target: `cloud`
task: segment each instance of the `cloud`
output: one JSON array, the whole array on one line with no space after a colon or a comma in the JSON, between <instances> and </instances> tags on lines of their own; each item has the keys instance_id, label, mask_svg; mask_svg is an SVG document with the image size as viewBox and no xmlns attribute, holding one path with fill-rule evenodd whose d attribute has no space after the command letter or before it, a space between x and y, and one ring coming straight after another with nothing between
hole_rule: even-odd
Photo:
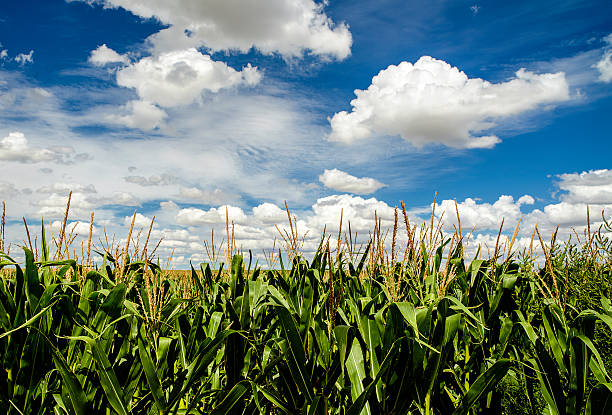
<instances>
[{"instance_id":1,"label":"cloud","mask_svg":"<svg viewBox=\"0 0 612 415\"><path fill-rule=\"evenodd\" d=\"M108 48L106 44L102 44L102 45L91 51L88 61L94 65L99 66L104 66L111 63L117 63L128 64L130 59L125 55L118 54L114 49Z\"/></svg>"},{"instance_id":2,"label":"cloud","mask_svg":"<svg viewBox=\"0 0 612 415\"><path fill-rule=\"evenodd\" d=\"M359 178L351 175L343 171L336 169L329 170L325 169L323 174L319 176L319 180L324 186L337 191L359 194L370 194L375 192L386 185L372 178L366 177Z\"/></svg>"},{"instance_id":3,"label":"cloud","mask_svg":"<svg viewBox=\"0 0 612 415\"><path fill-rule=\"evenodd\" d=\"M25 65L27 63L33 63L33 56L34 50L29 50L31 51L27 54L23 53L18 54L14 59L15 61L21 65Z\"/></svg>"},{"instance_id":4,"label":"cloud","mask_svg":"<svg viewBox=\"0 0 612 415\"><path fill-rule=\"evenodd\" d=\"M227 205L216 208L212 208L207 211L195 208L191 208L181 209L176 216L175 219L178 224L185 225L221 224L226 222L226 207L230 223L233 222L240 223L246 221L246 216L241 208Z\"/></svg>"},{"instance_id":5,"label":"cloud","mask_svg":"<svg viewBox=\"0 0 612 415\"><path fill-rule=\"evenodd\" d=\"M137 184L141 186L147 187L152 186L167 186L172 185L177 183L179 179L177 177L167 174L163 174L159 175L153 175L148 177L140 176L128 176L124 177L124 180L129 183Z\"/></svg>"},{"instance_id":6,"label":"cloud","mask_svg":"<svg viewBox=\"0 0 612 415\"><path fill-rule=\"evenodd\" d=\"M227 203L230 200L235 200L240 197L236 195L229 194L218 188L211 191L209 190L203 190L196 187L182 187L179 191L180 196L193 200L201 202L210 205Z\"/></svg>"},{"instance_id":7,"label":"cloud","mask_svg":"<svg viewBox=\"0 0 612 415\"><path fill-rule=\"evenodd\" d=\"M150 218L146 216L139 213L136 213L136 217L134 219L134 224L135 228L148 228L151 224L152 218ZM123 221L125 226L130 226L132 221L133 216L125 216Z\"/></svg>"},{"instance_id":8,"label":"cloud","mask_svg":"<svg viewBox=\"0 0 612 415\"><path fill-rule=\"evenodd\" d=\"M63 146L56 146L48 148L38 148L30 146L27 139L23 133L18 131L10 133L0 140L0 160L22 163L35 163L49 161L49 162L64 163L64 164L73 162L75 158L74 151L71 147Z\"/></svg>"},{"instance_id":9,"label":"cloud","mask_svg":"<svg viewBox=\"0 0 612 415\"><path fill-rule=\"evenodd\" d=\"M603 82L608 83L612 81L612 50L606 50L600 61L594 66L598 69L600 73L599 80Z\"/></svg>"},{"instance_id":10,"label":"cloud","mask_svg":"<svg viewBox=\"0 0 612 415\"><path fill-rule=\"evenodd\" d=\"M453 230L453 225L457 226L456 210L458 210L461 221L461 225L464 230L470 230L474 227L477 231L494 230L498 230L503 218L506 225L511 224L511 227L518 222L522 215L521 208L522 205L532 205L535 201L533 197L528 195L524 195L515 201L513 197L508 195L502 195L493 203L480 203L471 198L467 198L462 202L458 203L456 208L454 200L444 200L436 205L435 213L438 218L443 216L443 221L447 230Z\"/></svg>"},{"instance_id":11,"label":"cloud","mask_svg":"<svg viewBox=\"0 0 612 415\"><path fill-rule=\"evenodd\" d=\"M591 170L587 172L563 174L555 176L560 180L557 185L563 191L568 193L563 193L560 198L563 202L587 204L612 204L612 170L604 169L599 170Z\"/></svg>"},{"instance_id":12,"label":"cloud","mask_svg":"<svg viewBox=\"0 0 612 415\"><path fill-rule=\"evenodd\" d=\"M276 224L288 220L286 211L271 203L264 203L257 206L253 207L252 212L255 219L265 224Z\"/></svg>"},{"instance_id":13,"label":"cloud","mask_svg":"<svg viewBox=\"0 0 612 415\"><path fill-rule=\"evenodd\" d=\"M66 223L65 231L67 235L79 235L83 236L85 235L89 236L90 226L90 222L75 221ZM56 220L51 223L52 231L58 235L63 225L63 221ZM95 236L97 234L97 230L96 226L93 226L92 231L92 236Z\"/></svg>"},{"instance_id":14,"label":"cloud","mask_svg":"<svg viewBox=\"0 0 612 415\"><path fill-rule=\"evenodd\" d=\"M153 130L162 126L164 121L168 117L166 112L150 102L138 100L132 100L121 107L120 111L125 112L125 115L118 115L112 114L107 117L107 121L121 124L131 128L136 128L144 130Z\"/></svg>"},{"instance_id":15,"label":"cloud","mask_svg":"<svg viewBox=\"0 0 612 415\"><path fill-rule=\"evenodd\" d=\"M599 80L602 82L608 83L612 81L612 33L602 39L607 45L601 58L594 66L599 72Z\"/></svg>"},{"instance_id":16,"label":"cloud","mask_svg":"<svg viewBox=\"0 0 612 415\"><path fill-rule=\"evenodd\" d=\"M210 56L202 54L194 48L184 50L174 51L155 56L150 56L121 69L117 73L117 83L121 86L135 89L142 101L146 102L148 107L146 114L157 122L162 118L162 114L158 112L151 117L151 104L155 104L165 107L172 107L191 104L197 100L204 91L217 92L221 89L239 85L253 85L259 82L261 75L256 68L249 65L239 72L222 62L212 60Z\"/></svg>"},{"instance_id":17,"label":"cloud","mask_svg":"<svg viewBox=\"0 0 612 415\"><path fill-rule=\"evenodd\" d=\"M344 24L335 24L324 12L325 2L318 3L313 0L268 0L264 2L257 0L227 0L222 2L210 0L201 1L181 0L169 2L165 0L152 0L145 2L138 0L104 0L106 7L121 7L143 18L153 17L170 26L151 37L151 41L158 50L170 46L194 47L203 46L213 51L224 51L237 50L245 54L253 47L265 54L278 53L286 57L300 57L306 51L316 55L333 57L337 59L343 59L349 56L352 39L348 26Z\"/></svg>"},{"instance_id":18,"label":"cloud","mask_svg":"<svg viewBox=\"0 0 612 415\"><path fill-rule=\"evenodd\" d=\"M16 188L14 184L6 182L0 182L0 200L6 200L15 196L19 194L20 193L19 189Z\"/></svg>"},{"instance_id":19,"label":"cloud","mask_svg":"<svg viewBox=\"0 0 612 415\"><path fill-rule=\"evenodd\" d=\"M374 217L376 211L376 216L382 220L385 225L389 225L394 220L394 208L385 203L374 198L365 199L360 196L346 195L334 195L318 199L312 207L312 213L307 220L308 226L317 230L317 232L322 231L324 226L332 230L338 228L341 211L345 221L350 220L353 231L371 231L374 226Z\"/></svg>"},{"instance_id":20,"label":"cloud","mask_svg":"<svg viewBox=\"0 0 612 415\"><path fill-rule=\"evenodd\" d=\"M42 194L50 194L57 193L63 195L68 195L71 190L74 193L92 194L96 194L97 190L93 184L85 185L73 183L53 183L53 184L41 187L36 190L37 193Z\"/></svg>"},{"instance_id":21,"label":"cloud","mask_svg":"<svg viewBox=\"0 0 612 415\"><path fill-rule=\"evenodd\" d=\"M608 217L612 211L612 170L602 169L576 173L563 174L555 176L559 180L555 184L561 192L556 192L557 201L545 205L541 208L528 211L522 211L522 207L536 203L531 195L525 195L516 200L511 196L503 195L494 203L483 203L469 197L458 204L462 227L465 231L475 226L477 231L497 231L504 217L505 227L514 226L522 218L521 226L529 232L533 231L536 224L543 234L551 234L557 225L561 227L560 233L567 237L573 227L580 232L586 224L587 205L589 209L592 228L596 229L601 223L601 214L603 210ZM447 230L452 230L452 226L457 224L454 200L444 200L436 206L437 218L444 211L444 222Z\"/></svg>"},{"instance_id":22,"label":"cloud","mask_svg":"<svg viewBox=\"0 0 612 415\"><path fill-rule=\"evenodd\" d=\"M64 216L66 209L68 198L68 194L53 193L45 198L34 202L33 203L38 209L37 213L45 218L60 218ZM96 208L98 204L95 201L95 197L93 197L89 194L80 192L73 192L71 198L70 211L71 217L85 217Z\"/></svg>"},{"instance_id":23,"label":"cloud","mask_svg":"<svg viewBox=\"0 0 612 415\"><path fill-rule=\"evenodd\" d=\"M532 110L541 105L565 101L570 98L568 85L563 72L536 74L520 68L515 77L505 82L491 83L479 78L469 78L465 73L443 61L424 56L415 63L403 62L396 66L392 65L375 76L367 90L355 90L357 98L351 101L352 111L336 113L330 120L332 130L329 139L348 143L378 135L398 135L418 147L433 143L437 143L456 148L490 148L500 141L497 136L483 133L496 125L496 121Z\"/></svg>"},{"instance_id":24,"label":"cloud","mask_svg":"<svg viewBox=\"0 0 612 415\"><path fill-rule=\"evenodd\" d=\"M160 202L160 208L164 211L174 211L179 209L179 207L175 202L171 201L166 201L164 202Z\"/></svg>"}]
</instances>

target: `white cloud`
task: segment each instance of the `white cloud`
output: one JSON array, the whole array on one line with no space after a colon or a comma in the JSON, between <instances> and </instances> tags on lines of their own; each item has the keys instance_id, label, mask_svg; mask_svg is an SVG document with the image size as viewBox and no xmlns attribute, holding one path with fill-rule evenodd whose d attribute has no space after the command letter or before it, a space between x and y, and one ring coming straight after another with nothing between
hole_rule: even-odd
<instances>
[{"instance_id":1,"label":"white cloud","mask_svg":"<svg viewBox=\"0 0 612 415\"><path fill-rule=\"evenodd\" d=\"M171 201L167 201L165 202L160 202L160 208L165 211L174 211L179 209L179 207L175 202Z\"/></svg>"},{"instance_id":2,"label":"white cloud","mask_svg":"<svg viewBox=\"0 0 612 415\"><path fill-rule=\"evenodd\" d=\"M8 51L5 49L1 50L0 51L0 59L6 59L8 56Z\"/></svg>"},{"instance_id":3,"label":"white cloud","mask_svg":"<svg viewBox=\"0 0 612 415\"><path fill-rule=\"evenodd\" d=\"M325 186L331 189L343 192L359 194L370 194L375 192L386 185L372 178L366 177L359 178L351 175L343 171L336 169L329 170L325 169L323 174L319 176L319 181Z\"/></svg>"},{"instance_id":4,"label":"white cloud","mask_svg":"<svg viewBox=\"0 0 612 415\"><path fill-rule=\"evenodd\" d=\"M345 195L334 195L318 199L312 207L312 215L307 219L308 226L321 231L324 226L332 230L338 228L341 211L345 222L350 220L353 231L360 231L367 232L373 230L375 211L378 218L382 219L385 226L389 225L394 219L394 209L386 203L373 198L365 199L359 196Z\"/></svg>"},{"instance_id":5,"label":"white cloud","mask_svg":"<svg viewBox=\"0 0 612 415\"><path fill-rule=\"evenodd\" d=\"M603 82L608 83L612 81L612 49L609 47L612 46L612 33L603 39L608 44L608 48L604 49L604 52L601 58L594 66L599 72L599 80Z\"/></svg>"},{"instance_id":6,"label":"white cloud","mask_svg":"<svg viewBox=\"0 0 612 415\"><path fill-rule=\"evenodd\" d=\"M117 83L121 86L135 89L142 100L150 104L155 104L165 107L172 107L190 104L197 100L204 91L217 92L221 89L243 84L253 85L259 82L261 75L256 68L249 65L239 72L220 61L213 61L209 56L198 52L194 47L186 50L174 51L155 56L146 57L122 69L117 72ZM156 114L158 122L160 114Z\"/></svg>"},{"instance_id":7,"label":"white cloud","mask_svg":"<svg viewBox=\"0 0 612 415\"><path fill-rule=\"evenodd\" d=\"M218 188L211 191L209 190L203 190L196 187L182 187L179 191L180 196L189 199L211 205L227 203L229 200L233 200L238 198L238 196L229 194Z\"/></svg>"},{"instance_id":8,"label":"white cloud","mask_svg":"<svg viewBox=\"0 0 612 415\"><path fill-rule=\"evenodd\" d=\"M27 54L23 53L18 54L14 59L18 64L24 65L27 63L33 63L33 56L34 50L29 50L31 51Z\"/></svg>"},{"instance_id":9,"label":"white cloud","mask_svg":"<svg viewBox=\"0 0 612 415\"><path fill-rule=\"evenodd\" d=\"M53 193L45 198L32 203L39 208L38 209L37 213L43 217L60 218L64 216L68 199L68 194ZM71 197L70 210L71 217L86 217L88 213L94 210L97 205L92 196L85 193L77 192L73 192Z\"/></svg>"},{"instance_id":10,"label":"white cloud","mask_svg":"<svg viewBox=\"0 0 612 415\"><path fill-rule=\"evenodd\" d=\"M546 204L542 208L529 211L521 211L522 207L534 204L535 200L532 196L525 195L515 201L512 196L500 196L495 203L484 203L468 198L458 204L459 212L463 229L468 230L475 226L477 231L497 231L504 217L506 228L515 226L522 217L521 227L528 232L532 232L536 223L543 234L551 234L557 225L561 227L561 233L566 236L570 234L570 230L575 227L580 233L586 224L588 205L592 229L596 229L601 222L601 214L604 210L608 217L612 211L612 170L602 169L585 172L556 175L559 180L556 185L562 193L557 194L558 202ZM454 200L444 200L436 206L437 217L444 211L444 222L447 230L457 224Z\"/></svg>"},{"instance_id":11,"label":"white cloud","mask_svg":"<svg viewBox=\"0 0 612 415\"><path fill-rule=\"evenodd\" d=\"M127 192L114 192L112 197L105 200L100 204L110 204L130 206L135 206L139 204L139 202L135 196Z\"/></svg>"},{"instance_id":12,"label":"white cloud","mask_svg":"<svg viewBox=\"0 0 612 415\"><path fill-rule=\"evenodd\" d=\"M72 233L74 235L88 236L90 229L90 223L81 221L74 221L66 223L65 231L67 236ZM60 234L63 222L58 220L51 223L52 231L56 234ZM92 231L92 236L97 235L97 230L96 226L93 226Z\"/></svg>"},{"instance_id":13,"label":"white cloud","mask_svg":"<svg viewBox=\"0 0 612 415\"><path fill-rule=\"evenodd\" d=\"M105 0L104 5L114 7L122 7L141 17L148 18L154 17L171 26L150 38L156 48L183 46L203 46L214 51L227 50L238 50L246 54L253 47L264 53L278 53L287 57L299 57L306 51L316 55L330 56L339 59L345 59L350 53L352 38L347 25L334 23L323 11L325 3L318 3L313 0L268 0L264 2L257 0L227 0L222 2L210 0L199 1L189 0L180 0L169 2L165 0L152 0L145 2L138 0Z\"/></svg>"},{"instance_id":14,"label":"white cloud","mask_svg":"<svg viewBox=\"0 0 612 415\"><path fill-rule=\"evenodd\" d=\"M558 187L562 190L568 192L561 195L560 199L565 202L571 203L594 204L612 204L612 170L604 169L599 170L593 170L586 172L578 173L562 174L557 176L560 180Z\"/></svg>"},{"instance_id":15,"label":"white cloud","mask_svg":"<svg viewBox=\"0 0 612 415\"><path fill-rule=\"evenodd\" d=\"M53 94L47 90L43 88L37 87L30 89L30 92L32 95L37 96L44 98L49 98L53 96Z\"/></svg>"},{"instance_id":16,"label":"white cloud","mask_svg":"<svg viewBox=\"0 0 612 415\"><path fill-rule=\"evenodd\" d=\"M265 224L276 224L288 220L286 211L271 203L266 202L257 206L252 209L253 217L259 221Z\"/></svg>"},{"instance_id":17,"label":"white cloud","mask_svg":"<svg viewBox=\"0 0 612 415\"><path fill-rule=\"evenodd\" d=\"M118 53L114 50L110 48L105 44L102 45L91 51L88 61L94 65L99 66L103 66L112 63L117 63L128 64L130 59L126 55L122 55Z\"/></svg>"},{"instance_id":18,"label":"white cloud","mask_svg":"<svg viewBox=\"0 0 612 415\"><path fill-rule=\"evenodd\" d=\"M37 195L44 195L42 199L31 200L30 204L36 208L36 214L46 217L56 218L60 218L64 216L70 191L72 191L69 214L70 212L70 217L83 218L88 218L91 212L108 205L132 206L136 206L140 203L137 198L126 192L118 191L99 194L93 185L84 185L72 183L56 183L39 188L36 192Z\"/></svg>"},{"instance_id":19,"label":"white cloud","mask_svg":"<svg viewBox=\"0 0 612 415\"><path fill-rule=\"evenodd\" d=\"M136 217L134 219L134 227L137 228L146 228L148 229L151 224L152 218L150 218L146 216L139 213L136 213ZM125 216L124 219L124 225L129 226L131 225L132 220L133 216Z\"/></svg>"},{"instance_id":20,"label":"white cloud","mask_svg":"<svg viewBox=\"0 0 612 415\"><path fill-rule=\"evenodd\" d=\"M569 87L563 72L538 74L521 69L516 72L516 77L505 82L491 83L479 78L468 78L465 73L443 61L424 56L414 64L403 62L397 66L392 65L375 76L367 90L355 90L357 98L350 102L353 108L351 112L342 111L334 115L330 120L332 131L329 139L348 143L378 135L398 135L418 147L432 143L438 143L457 148L490 148L500 141L498 136L483 133L494 126L496 121L532 110L543 104L552 104L569 99Z\"/></svg>"},{"instance_id":21,"label":"white cloud","mask_svg":"<svg viewBox=\"0 0 612 415\"><path fill-rule=\"evenodd\" d=\"M521 205L530 205L534 203L534 198L528 195L523 195L516 202L512 196L502 195L493 203L480 203L471 198L467 198L462 202L457 203L457 208L453 200L444 200L436 205L435 213L438 218L443 215L443 221L447 229L452 230L454 225L457 226L456 209L458 209L462 227L465 230L470 230L475 227L477 231L492 230L498 230L503 218L506 225L511 224L516 224L522 216Z\"/></svg>"},{"instance_id":22,"label":"white cloud","mask_svg":"<svg viewBox=\"0 0 612 415\"><path fill-rule=\"evenodd\" d=\"M85 185L74 183L57 183L53 183L53 184L41 187L36 190L37 193L44 194L50 194L57 193L63 195L68 195L70 191L77 193L90 194L94 194L98 192L93 184Z\"/></svg>"},{"instance_id":23,"label":"white cloud","mask_svg":"<svg viewBox=\"0 0 612 415\"><path fill-rule=\"evenodd\" d=\"M226 207L230 223L231 222L240 223L246 221L246 216L241 208L227 205L216 208L212 208L207 211L195 208L191 208L181 209L176 216L175 219L178 224L185 225L221 224L226 222Z\"/></svg>"},{"instance_id":24,"label":"white cloud","mask_svg":"<svg viewBox=\"0 0 612 415\"><path fill-rule=\"evenodd\" d=\"M150 102L138 100L133 100L121 107L121 111L128 113L124 115L109 115L107 118L108 121L115 122L131 128L138 128L144 130L152 130L161 127L167 116L166 112Z\"/></svg>"},{"instance_id":25,"label":"white cloud","mask_svg":"<svg viewBox=\"0 0 612 415\"><path fill-rule=\"evenodd\" d=\"M48 161L60 163L70 163L74 157L73 156L74 150L70 147L62 146L58 146L47 148L38 148L30 146L27 139L23 133L17 131L10 133L0 140L0 160L23 163L35 163Z\"/></svg>"}]
</instances>

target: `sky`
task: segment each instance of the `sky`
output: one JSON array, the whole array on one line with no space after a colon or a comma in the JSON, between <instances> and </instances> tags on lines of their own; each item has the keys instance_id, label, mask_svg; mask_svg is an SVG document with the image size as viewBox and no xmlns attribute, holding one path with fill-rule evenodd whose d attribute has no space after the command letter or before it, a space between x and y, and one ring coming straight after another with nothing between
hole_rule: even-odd
<instances>
[{"instance_id":1,"label":"sky","mask_svg":"<svg viewBox=\"0 0 612 415\"><path fill-rule=\"evenodd\" d=\"M472 231L473 246L494 244L502 218L509 233L520 220L519 244L528 244L535 225L549 236L558 225L565 237L584 228L588 206L594 229L612 212L612 144L610 126L612 107L612 5L605 1L405 1L223 0L149 0L4 1L0 6L0 199L6 202L6 235L16 257L24 238L23 217L37 234L42 217L57 235L71 190L69 229L79 234L75 247L88 236L91 211L94 215L94 240L100 247L105 234L125 239L135 210L135 229L147 229L155 215L152 238L163 239L158 254L179 268L207 260L205 245L213 228L219 243L225 232L226 210L234 228L237 245L264 261L263 253L288 225L285 201L296 218L306 254L314 252L324 229L338 232L340 217L365 239L373 227L374 212L389 227L402 200L414 224L430 216L436 193L435 215L442 218L445 232L454 229L456 200L464 229Z\"/></svg>"}]
</instances>

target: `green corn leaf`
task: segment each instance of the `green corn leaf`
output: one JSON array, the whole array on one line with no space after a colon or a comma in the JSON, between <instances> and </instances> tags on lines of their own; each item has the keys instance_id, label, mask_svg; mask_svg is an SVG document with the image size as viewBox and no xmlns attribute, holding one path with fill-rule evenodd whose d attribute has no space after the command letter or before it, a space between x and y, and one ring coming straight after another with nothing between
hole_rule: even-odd
<instances>
[{"instance_id":1,"label":"green corn leaf","mask_svg":"<svg viewBox=\"0 0 612 415\"><path fill-rule=\"evenodd\" d=\"M33 326L36 321L42 316L60 300L57 298L48 305L40 311L35 315L19 326L1 334L0 335L0 339L1 339L17 331L30 326Z\"/></svg>"},{"instance_id":2,"label":"green corn leaf","mask_svg":"<svg viewBox=\"0 0 612 415\"><path fill-rule=\"evenodd\" d=\"M348 356L349 344L352 345L354 334L354 328L350 326L341 325L334 327L335 340L339 350L340 360L340 364L342 373L344 376L346 357Z\"/></svg>"},{"instance_id":3,"label":"green corn leaf","mask_svg":"<svg viewBox=\"0 0 612 415\"><path fill-rule=\"evenodd\" d=\"M234 386L219 404L215 408L211 413L211 415L224 415L229 413L233 409L235 410L239 403L243 400L249 389L247 381L241 381Z\"/></svg>"},{"instance_id":4,"label":"green corn leaf","mask_svg":"<svg viewBox=\"0 0 612 415\"><path fill-rule=\"evenodd\" d=\"M145 343L142 337L142 331L141 334L138 338L138 351L143 369L148 385L154 400L159 411L163 413L166 411L167 405L163 390L150 354L146 347Z\"/></svg>"},{"instance_id":5,"label":"green corn leaf","mask_svg":"<svg viewBox=\"0 0 612 415\"><path fill-rule=\"evenodd\" d=\"M393 343L384 359L376 376L356 399L353 399L353 404L347 409L346 415L357 415L364 412L367 402L367 401L374 390L374 386L378 384L381 380L382 376L386 375L390 368L399 349L401 339L398 339Z\"/></svg>"},{"instance_id":6,"label":"green corn leaf","mask_svg":"<svg viewBox=\"0 0 612 415\"><path fill-rule=\"evenodd\" d=\"M312 387L309 380L306 375L306 359L305 350L301 340L299 334L295 321L287 309L281 306L276 306L274 308L279 319L283 332L288 343L289 352L287 356L290 371L298 388L308 402L312 402L314 397Z\"/></svg>"},{"instance_id":7,"label":"green corn leaf","mask_svg":"<svg viewBox=\"0 0 612 415\"><path fill-rule=\"evenodd\" d=\"M354 403L355 403L364 392L364 381L366 376L364 358L362 349L356 337L353 341L349 355L346 363L348 375L351 383L351 395ZM366 402L362 409L359 413L363 415L371 415L370 404Z\"/></svg>"},{"instance_id":8,"label":"green corn leaf","mask_svg":"<svg viewBox=\"0 0 612 415\"><path fill-rule=\"evenodd\" d=\"M586 406L585 415L609 415L612 411L612 383L603 383L595 386L590 392Z\"/></svg>"},{"instance_id":9,"label":"green corn leaf","mask_svg":"<svg viewBox=\"0 0 612 415\"><path fill-rule=\"evenodd\" d=\"M71 338L73 340L80 340L86 342L89 346L92 352L93 358L95 362L96 371L98 374L101 386L112 408L120 415L128 415L129 411L123 400L123 391L118 381L115 373L106 355L100 348L98 341L88 336L79 336Z\"/></svg>"},{"instance_id":10,"label":"green corn leaf","mask_svg":"<svg viewBox=\"0 0 612 415\"><path fill-rule=\"evenodd\" d=\"M477 378L471 386L468 391L462 399L460 405L453 413L453 415L466 415L479 399L490 391L494 389L497 384L505 377L511 365L511 361L508 359L501 359L496 362Z\"/></svg>"},{"instance_id":11,"label":"green corn leaf","mask_svg":"<svg viewBox=\"0 0 612 415\"><path fill-rule=\"evenodd\" d=\"M69 404L76 415L86 415L87 411L86 406L87 400L84 392L74 373L69 368L64 358L56 347L47 340L52 353L52 358L57 369L63 381L63 385L68 392L69 402L62 401L64 405Z\"/></svg>"}]
</instances>

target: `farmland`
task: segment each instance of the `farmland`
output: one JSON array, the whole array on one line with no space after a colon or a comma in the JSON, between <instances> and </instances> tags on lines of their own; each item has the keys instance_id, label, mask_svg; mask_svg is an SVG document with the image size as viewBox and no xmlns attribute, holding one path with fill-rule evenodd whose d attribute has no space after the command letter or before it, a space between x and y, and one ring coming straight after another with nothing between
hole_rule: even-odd
<instances>
[{"instance_id":1,"label":"farmland","mask_svg":"<svg viewBox=\"0 0 612 415\"><path fill-rule=\"evenodd\" d=\"M610 414L612 410L612 284L610 224L586 233L581 240L567 243L544 239L535 229L529 249L513 249L514 236L503 248L496 245L491 258L468 258L464 251L462 232L447 236L432 224L415 227L397 218L389 240L385 242L380 229L374 229L367 244L355 253L338 232L336 249L330 248L330 238L322 237L318 251L308 259L300 254L298 236L287 232L286 262L273 269L260 269L248 253L226 252L227 259L218 268L204 262L185 272L167 272L147 254L147 241L138 249L128 243L120 250L94 250L100 261L67 257L61 245L66 238L46 236L44 225L34 247L31 240L21 248L25 259L21 264L1 253L0 304L0 407L10 414L365 414ZM397 233L404 232L406 244L396 245Z\"/></svg>"}]
</instances>

